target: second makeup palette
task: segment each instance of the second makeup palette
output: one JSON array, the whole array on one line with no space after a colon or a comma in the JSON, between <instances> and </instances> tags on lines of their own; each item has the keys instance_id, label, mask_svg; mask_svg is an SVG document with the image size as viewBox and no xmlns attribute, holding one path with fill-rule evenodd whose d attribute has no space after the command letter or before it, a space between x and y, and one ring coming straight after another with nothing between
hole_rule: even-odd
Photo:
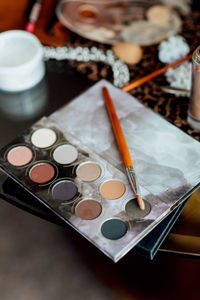
<instances>
[{"instance_id":1,"label":"second makeup palette","mask_svg":"<svg viewBox=\"0 0 200 300\"><path fill-rule=\"evenodd\" d=\"M81 146L79 140L69 134L64 135L55 122L51 121L47 118L43 118L32 127L1 150L1 169L21 185L52 211L58 215L77 230L106 254L115 261L119 260L129 250L137 243L137 239L135 239L134 222L139 221L151 212L151 205L146 201L145 211L138 210L139 214L137 212L137 206L134 193L130 187L126 175L95 154L90 152L86 147Z\"/></svg>"}]
</instances>

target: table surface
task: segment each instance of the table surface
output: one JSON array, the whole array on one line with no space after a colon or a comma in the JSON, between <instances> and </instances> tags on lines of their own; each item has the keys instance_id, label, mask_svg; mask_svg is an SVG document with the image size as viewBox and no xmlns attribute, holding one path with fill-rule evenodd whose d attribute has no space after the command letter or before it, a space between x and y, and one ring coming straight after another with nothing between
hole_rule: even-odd
<instances>
[{"instance_id":1,"label":"table surface","mask_svg":"<svg viewBox=\"0 0 200 300\"><path fill-rule=\"evenodd\" d=\"M70 286L76 290L77 286L83 289L80 296L73 291L70 299L81 299L85 296L88 300L93 299L97 300L116 299L146 299L150 300L165 299L197 299L199 295L199 278L200 260L196 258L160 253L151 261L137 255L131 250L119 263L115 264L77 233L69 228L63 229L32 216L5 202L0 202L0 234L1 238L0 255L0 285L1 293L7 289L7 297L2 296L2 300L18 299L21 292L25 293L24 284L33 284L31 291L33 298L28 290L26 299L31 300L50 299L65 299L65 294L60 293L67 288L70 293ZM49 114L68 102L94 83L86 78L89 77L94 81L99 79L103 74L111 79L112 75L106 66L83 63L79 64L75 63L49 61L46 65L47 69L45 78L39 85L32 89L21 93L11 94L0 92L0 131L1 137L0 146L4 145L42 116ZM171 96L160 94L159 86L165 77L161 76L154 81L147 84L145 88L141 87L131 93L161 114L166 103L170 103L170 111L175 110L181 104L183 108L187 106L187 99L178 100ZM196 11L193 16L185 18L185 26L182 35L194 46L200 35L199 15ZM155 63L158 68L162 65L156 60L150 62L155 46L152 51L144 48L144 58L141 65L130 67L131 75L142 76L149 72ZM85 41L78 37L74 43L78 46L82 44L89 47L94 43ZM49 289L46 283L56 285L55 292L51 289L51 295L43 292ZM166 118L173 123L177 120L177 126L180 118L171 117L169 113ZM37 291L39 280L42 284L40 294L34 294L34 290ZM87 289L92 289L96 293L96 297L86 293ZM199 139L199 132L191 131L191 135ZM194 32L194 23L196 32L196 41L192 39ZM75 71L74 67L87 75L87 77ZM179 125L188 132L187 124ZM61 271L64 264L69 271ZM36 278L37 282L29 280L30 276ZM19 201L17 206L22 207L24 203ZM6 180L4 176L0 175L1 181ZM103 293L104 287L112 293L107 292ZM199 8L199 1L194 1L197 7ZM22 283L21 286L18 279L21 275ZM26 211L30 208L27 201ZM43 281L44 276L47 280L45 285ZM186 118L185 112L181 118ZM67 281L62 278L66 275ZM42 216L48 220L47 215ZM38 210L38 216L42 211ZM77 277L79 281L72 279ZM50 280L55 277L54 281ZM84 281L87 276L88 280Z\"/></svg>"},{"instance_id":2,"label":"table surface","mask_svg":"<svg viewBox=\"0 0 200 300\"><path fill-rule=\"evenodd\" d=\"M181 296L184 299L195 299L198 291L199 272L200 260L187 257L172 256L167 254L158 253L153 262L138 256L132 251L123 259L119 263L115 264L102 254L94 247L78 234L72 230L68 236L68 240L75 248L87 267L103 285L112 290L119 298L126 299L133 299L133 294L136 299L174 299ZM93 83L77 72L70 66L66 63L61 63L49 61L46 66L47 71L44 80L37 86L27 91L15 94L10 94L1 92L0 97L0 117L1 146L5 144L43 115L48 115L55 110L68 102L91 85ZM41 104L41 109L36 110Z\"/></svg>"}]
</instances>

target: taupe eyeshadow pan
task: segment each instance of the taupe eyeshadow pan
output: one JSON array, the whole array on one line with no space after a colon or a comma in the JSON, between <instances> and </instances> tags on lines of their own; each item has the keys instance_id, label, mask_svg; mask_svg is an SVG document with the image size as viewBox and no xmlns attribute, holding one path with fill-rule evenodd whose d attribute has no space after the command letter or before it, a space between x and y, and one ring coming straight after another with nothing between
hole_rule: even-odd
<instances>
[{"instance_id":1,"label":"taupe eyeshadow pan","mask_svg":"<svg viewBox=\"0 0 200 300\"><path fill-rule=\"evenodd\" d=\"M87 182L91 182L97 180L101 175L101 167L97 164L94 162L82 162L78 167L76 171L76 175L83 181Z\"/></svg>"},{"instance_id":2,"label":"taupe eyeshadow pan","mask_svg":"<svg viewBox=\"0 0 200 300\"><path fill-rule=\"evenodd\" d=\"M77 216L82 219L87 220L92 220L96 218L100 215L102 211L102 207L100 203L98 201L91 199L87 199L78 203L75 210Z\"/></svg>"}]
</instances>

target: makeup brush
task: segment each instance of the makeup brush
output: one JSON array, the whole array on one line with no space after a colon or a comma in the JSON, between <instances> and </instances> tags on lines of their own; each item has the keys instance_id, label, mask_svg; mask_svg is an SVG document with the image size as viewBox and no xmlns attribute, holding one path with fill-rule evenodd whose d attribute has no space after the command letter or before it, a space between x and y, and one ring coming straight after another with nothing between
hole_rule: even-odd
<instances>
[{"instance_id":1,"label":"makeup brush","mask_svg":"<svg viewBox=\"0 0 200 300\"><path fill-rule=\"evenodd\" d=\"M190 90L178 88L173 87L169 86L160 86L160 89L165 92L167 93L174 94L180 96L188 96L189 98L190 94Z\"/></svg>"},{"instance_id":2,"label":"makeup brush","mask_svg":"<svg viewBox=\"0 0 200 300\"><path fill-rule=\"evenodd\" d=\"M190 54L186 56L169 64L168 64L162 68L155 71L143 77L138 79L138 80L133 81L122 87L122 91L123 90L127 92L128 92L139 86L140 86L154 78L160 75L161 74L165 73L169 68L172 68L177 66L184 62L189 60L192 58L192 54Z\"/></svg>"},{"instance_id":3,"label":"makeup brush","mask_svg":"<svg viewBox=\"0 0 200 300\"><path fill-rule=\"evenodd\" d=\"M131 186L135 193L138 204L141 210L145 210L145 204L139 192L139 187L137 181L136 176L131 158L121 126L111 98L108 89L105 87L102 88L104 97L108 113L112 126L117 144L127 173Z\"/></svg>"},{"instance_id":4,"label":"makeup brush","mask_svg":"<svg viewBox=\"0 0 200 300\"><path fill-rule=\"evenodd\" d=\"M36 24L38 20L41 10L42 6L42 0L36 0L33 5L31 9L30 14L28 18L28 20L25 27L25 30L31 33L33 33L35 29Z\"/></svg>"}]
</instances>

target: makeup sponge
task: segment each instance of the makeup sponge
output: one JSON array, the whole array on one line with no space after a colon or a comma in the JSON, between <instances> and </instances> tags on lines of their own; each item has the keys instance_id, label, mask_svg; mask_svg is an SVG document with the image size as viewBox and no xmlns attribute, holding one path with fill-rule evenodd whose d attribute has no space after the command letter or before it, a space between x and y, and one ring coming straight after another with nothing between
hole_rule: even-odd
<instances>
[{"instance_id":1,"label":"makeup sponge","mask_svg":"<svg viewBox=\"0 0 200 300\"><path fill-rule=\"evenodd\" d=\"M167 26L170 19L171 8L170 6L160 5L156 5L149 8L146 14L147 19L153 23L159 26Z\"/></svg>"},{"instance_id":2,"label":"makeup sponge","mask_svg":"<svg viewBox=\"0 0 200 300\"><path fill-rule=\"evenodd\" d=\"M138 64L142 57L142 51L141 47L136 44L128 42L119 42L112 47L112 49L116 57L117 57L124 62L128 64Z\"/></svg>"}]
</instances>

